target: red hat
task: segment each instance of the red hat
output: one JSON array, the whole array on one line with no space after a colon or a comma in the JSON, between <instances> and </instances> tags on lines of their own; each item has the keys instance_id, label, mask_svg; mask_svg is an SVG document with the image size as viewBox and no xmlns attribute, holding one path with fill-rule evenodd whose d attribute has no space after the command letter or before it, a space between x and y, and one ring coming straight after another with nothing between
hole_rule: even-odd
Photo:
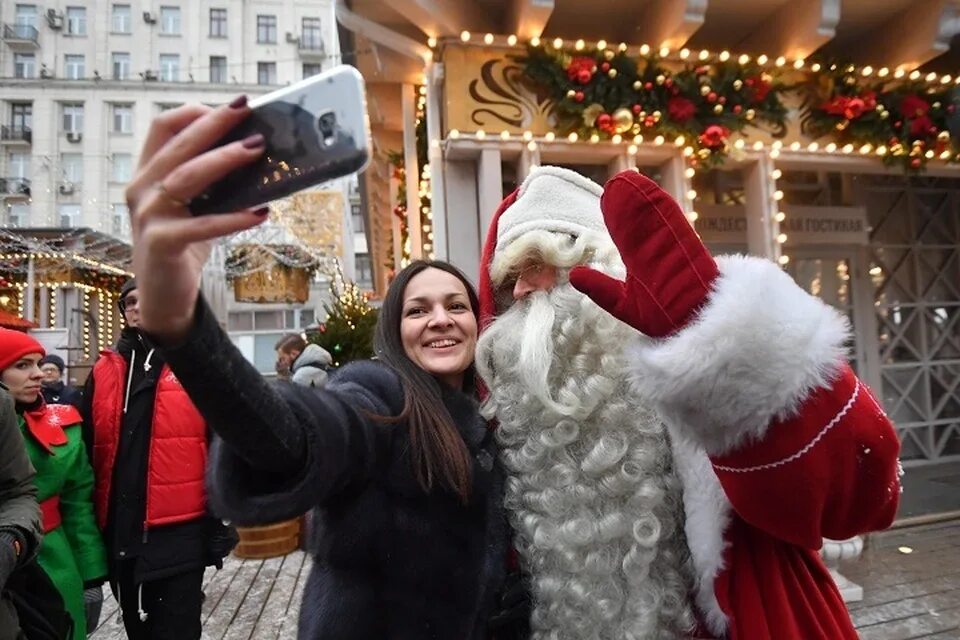
<instances>
[{"instance_id":1,"label":"red hat","mask_svg":"<svg viewBox=\"0 0 960 640\"><path fill-rule=\"evenodd\" d=\"M46 353L44 348L37 340L25 333L4 328L0 328L0 371L3 371L15 363L21 358L29 354L38 354L43 357Z\"/></svg>"}]
</instances>

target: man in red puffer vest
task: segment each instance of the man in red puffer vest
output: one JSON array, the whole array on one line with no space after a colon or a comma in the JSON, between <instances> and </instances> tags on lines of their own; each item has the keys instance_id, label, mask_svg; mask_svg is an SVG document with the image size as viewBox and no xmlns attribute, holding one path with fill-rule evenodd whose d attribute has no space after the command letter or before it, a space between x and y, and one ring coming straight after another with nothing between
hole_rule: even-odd
<instances>
[{"instance_id":1,"label":"man in red puffer vest","mask_svg":"<svg viewBox=\"0 0 960 640\"><path fill-rule=\"evenodd\" d=\"M236 541L231 531L207 513L204 483L208 440L207 426L170 369L139 330L138 297L135 280L130 280L121 289L120 308L127 323L115 350L103 350L88 379L84 399L84 419L88 446L96 478L93 502L108 550L111 586L121 608L127 636L132 640L149 640L174 637L190 640L201 638L202 580L205 566L219 565Z\"/></svg>"}]
</instances>

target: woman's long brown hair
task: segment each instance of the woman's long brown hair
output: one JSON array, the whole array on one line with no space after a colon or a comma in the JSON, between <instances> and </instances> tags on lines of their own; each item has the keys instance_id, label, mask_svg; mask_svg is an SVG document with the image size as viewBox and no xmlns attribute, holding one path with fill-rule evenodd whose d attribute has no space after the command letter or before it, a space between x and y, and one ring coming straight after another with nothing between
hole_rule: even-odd
<instances>
[{"instance_id":1,"label":"woman's long brown hair","mask_svg":"<svg viewBox=\"0 0 960 640\"><path fill-rule=\"evenodd\" d=\"M448 262L416 260L399 272L389 287L380 312L374 336L374 348L378 358L395 370L401 380L404 391L404 409L398 419L406 419L409 425L413 467L418 483L427 492L438 482L458 496L464 504L468 501L471 491L471 463L468 450L442 399L441 382L410 359L404 350L400 330L405 291L411 279L426 269L437 269L455 276L465 287L474 316L478 318L479 301L476 292L462 272ZM474 368L471 364L464 377L463 391L473 392L474 387Z\"/></svg>"}]
</instances>

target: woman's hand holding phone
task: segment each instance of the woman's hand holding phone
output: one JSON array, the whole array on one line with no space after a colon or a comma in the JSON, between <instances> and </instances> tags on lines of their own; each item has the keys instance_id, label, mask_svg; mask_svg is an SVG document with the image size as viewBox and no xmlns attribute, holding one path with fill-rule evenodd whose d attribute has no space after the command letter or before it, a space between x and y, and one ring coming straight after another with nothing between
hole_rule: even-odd
<instances>
[{"instance_id":1,"label":"woman's hand holding phone","mask_svg":"<svg viewBox=\"0 0 960 640\"><path fill-rule=\"evenodd\" d=\"M185 338L193 322L203 265L209 256L214 239L256 226L266 219L267 208L249 209L216 216L192 216L188 208L190 200L232 171L256 160L264 152L265 140L260 134L217 148L210 147L251 113L244 95L227 105L215 108L196 105L188 105L164 113L153 121L141 153L137 173L125 192L131 218L134 270L140 295L140 327L163 344L175 344Z\"/></svg>"}]
</instances>

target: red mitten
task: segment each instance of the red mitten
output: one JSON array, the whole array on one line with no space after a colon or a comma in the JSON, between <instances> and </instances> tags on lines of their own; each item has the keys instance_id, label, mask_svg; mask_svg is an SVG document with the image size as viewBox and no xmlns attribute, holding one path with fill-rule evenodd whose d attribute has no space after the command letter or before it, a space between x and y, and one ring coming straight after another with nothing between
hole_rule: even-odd
<instances>
[{"instance_id":1,"label":"red mitten","mask_svg":"<svg viewBox=\"0 0 960 640\"><path fill-rule=\"evenodd\" d=\"M606 225L626 267L626 283L588 267L577 267L570 272L571 283L612 315L651 337L663 337L682 329L692 318L706 299L712 283L719 275L717 265L687 220L679 205L653 181L633 170L620 172L606 183L601 200L601 207Z\"/></svg>"}]
</instances>

